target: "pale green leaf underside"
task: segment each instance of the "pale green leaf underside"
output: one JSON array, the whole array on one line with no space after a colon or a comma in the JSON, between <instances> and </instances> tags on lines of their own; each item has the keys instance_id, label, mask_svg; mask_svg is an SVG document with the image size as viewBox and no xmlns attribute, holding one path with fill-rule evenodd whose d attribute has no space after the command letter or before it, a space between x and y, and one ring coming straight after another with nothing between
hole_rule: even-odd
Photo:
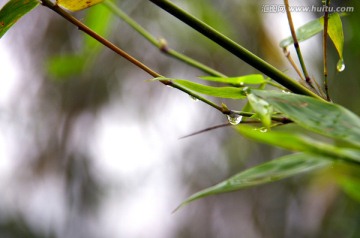
<instances>
[{"instance_id":1,"label":"pale green leaf underside","mask_svg":"<svg viewBox=\"0 0 360 238\"><path fill-rule=\"evenodd\" d=\"M349 110L339 105L318 100L310 97L292 94L288 94L272 91L251 90L253 93L258 96L269 102L276 110L281 112L299 125L309 130L326 136L347 141L360 148L360 118Z\"/></svg>"}]
</instances>

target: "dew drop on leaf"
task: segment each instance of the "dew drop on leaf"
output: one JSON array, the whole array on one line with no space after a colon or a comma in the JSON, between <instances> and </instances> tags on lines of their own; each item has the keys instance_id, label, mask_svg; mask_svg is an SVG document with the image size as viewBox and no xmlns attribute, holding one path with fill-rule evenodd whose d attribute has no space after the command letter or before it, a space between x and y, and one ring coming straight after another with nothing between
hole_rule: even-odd
<instances>
[{"instance_id":1,"label":"dew drop on leaf","mask_svg":"<svg viewBox=\"0 0 360 238\"><path fill-rule=\"evenodd\" d=\"M337 64L337 71L340 72L344 71L345 67L345 64L343 59L340 59Z\"/></svg>"},{"instance_id":2,"label":"dew drop on leaf","mask_svg":"<svg viewBox=\"0 0 360 238\"><path fill-rule=\"evenodd\" d=\"M263 127L264 128L260 128L259 131L263 133L265 133L269 130L267 128Z\"/></svg>"},{"instance_id":3,"label":"dew drop on leaf","mask_svg":"<svg viewBox=\"0 0 360 238\"><path fill-rule=\"evenodd\" d=\"M234 125L238 125L241 121L242 120L242 116L237 114L232 113L232 114L227 115L227 118L230 124Z\"/></svg>"}]
</instances>

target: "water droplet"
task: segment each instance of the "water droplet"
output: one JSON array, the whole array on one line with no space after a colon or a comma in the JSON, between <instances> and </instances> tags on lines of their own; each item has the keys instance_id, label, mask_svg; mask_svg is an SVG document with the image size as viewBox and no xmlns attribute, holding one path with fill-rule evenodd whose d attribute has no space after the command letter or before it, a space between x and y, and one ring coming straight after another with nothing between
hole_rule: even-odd
<instances>
[{"instance_id":1,"label":"water droplet","mask_svg":"<svg viewBox=\"0 0 360 238\"><path fill-rule=\"evenodd\" d=\"M189 95L192 100L196 101L200 100L199 99L191 95Z\"/></svg>"},{"instance_id":2,"label":"water droplet","mask_svg":"<svg viewBox=\"0 0 360 238\"><path fill-rule=\"evenodd\" d=\"M246 86L247 87L243 87L241 92L242 94L242 95L246 96L251 93L251 89L250 88Z\"/></svg>"},{"instance_id":3,"label":"water droplet","mask_svg":"<svg viewBox=\"0 0 360 238\"><path fill-rule=\"evenodd\" d=\"M262 127L260 128L254 128L254 130L264 133L268 132L268 129L266 127Z\"/></svg>"},{"instance_id":4,"label":"water droplet","mask_svg":"<svg viewBox=\"0 0 360 238\"><path fill-rule=\"evenodd\" d=\"M345 64L343 59L340 59L337 64L337 71L340 72L344 71L345 67Z\"/></svg>"},{"instance_id":5,"label":"water droplet","mask_svg":"<svg viewBox=\"0 0 360 238\"><path fill-rule=\"evenodd\" d=\"M268 129L264 127L263 127L259 129L260 132L265 133L269 130Z\"/></svg>"},{"instance_id":6,"label":"water droplet","mask_svg":"<svg viewBox=\"0 0 360 238\"><path fill-rule=\"evenodd\" d=\"M237 114L232 113L228 115L227 114L227 118L230 124L234 125L238 125L241 121L242 120L242 116Z\"/></svg>"},{"instance_id":7,"label":"water droplet","mask_svg":"<svg viewBox=\"0 0 360 238\"><path fill-rule=\"evenodd\" d=\"M290 91L284 90L281 91L286 94L290 94Z\"/></svg>"},{"instance_id":8,"label":"water droplet","mask_svg":"<svg viewBox=\"0 0 360 238\"><path fill-rule=\"evenodd\" d=\"M244 85L243 81L242 83L241 81L239 84L240 87L243 87Z\"/></svg>"}]
</instances>

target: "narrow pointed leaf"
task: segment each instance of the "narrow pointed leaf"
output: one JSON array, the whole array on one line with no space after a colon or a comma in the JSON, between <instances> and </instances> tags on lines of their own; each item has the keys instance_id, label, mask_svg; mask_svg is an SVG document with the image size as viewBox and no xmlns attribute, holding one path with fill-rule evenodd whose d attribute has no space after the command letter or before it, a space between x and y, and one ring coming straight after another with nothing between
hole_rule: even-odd
<instances>
[{"instance_id":1,"label":"narrow pointed leaf","mask_svg":"<svg viewBox=\"0 0 360 238\"><path fill-rule=\"evenodd\" d=\"M0 38L22 17L29 12L39 5L39 1L35 0L10 0L0 11Z\"/></svg>"},{"instance_id":2,"label":"narrow pointed leaf","mask_svg":"<svg viewBox=\"0 0 360 238\"><path fill-rule=\"evenodd\" d=\"M203 94L211 96L223 98L238 99L244 99L246 98L245 93L243 88L231 87L214 87L200 84L192 82L187 80L168 78L162 77L158 77L151 80L168 80L173 82L192 91Z\"/></svg>"},{"instance_id":3,"label":"narrow pointed leaf","mask_svg":"<svg viewBox=\"0 0 360 238\"><path fill-rule=\"evenodd\" d=\"M326 136L347 141L360 148L360 119L358 116L347 109L337 104L329 103L305 96L293 94L288 94L272 91L252 90L252 93L262 98L270 103L276 110L281 112L299 125L307 129Z\"/></svg>"},{"instance_id":4,"label":"narrow pointed leaf","mask_svg":"<svg viewBox=\"0 0 360 238\"><path fill-rule=\"evenodd\" d=\"M195 92L211 96L222 98L238 99L242 99L246 98L246 97L242 88L230 87L216 87L204 85L185 80L176 79L172 81L191 90Z\"/></svg>"},{"instance_id":5,"label":"narrow pointed leaf","mask_svg":"<svg viewBox=\"0 0 360 238\"><path fill-rule=\"evenodd\" d=\"M300 42L304 41L314 36L322 31L323 31L323 17L321 17L307 23L300 27L296 30L296 35L299 43ZM280 42L280 47L284 48L289 46L293 44L293 39L291 36L286 38ZM338 13L334 13L329 15L329 27L331 23L332 25L333 23L331 22L338 22L337 18L339 17L340 19L340 15ZM329 34L330 36L330 31Z\"/></svg>"},{"instance_id":6,"label":"narrow pointed leaf","mask_svg":"<svg viewBox=\"0 0 360 238\"><path fill-rule=\"evenodd\" d=\"M253 75L248 75L237 77L219 77L207 76L199 77L200 79L217 82L222 83L232 84L236 85L249 84L262 84L267 82L261 74L251 74Z\"/></svg>"},{"instance_id":7,"label":"narrow pointed leaf","mask_svg":"<svg viewBox=\"0 0 360 238\"><path fill-rule=\"evenodd\" d=\"M296 35L299 43L306 40L314 36L319 33L323 30L323 26L320 21L320 19L315 19L298 28L296 31ZM293 44L294 42L292 36L286 38L280 42L280 47L283 48L287 47Z\"/></svg>"},{"instance_id":8,"label":"narrow pointed leaf","mask_svg":"<svg viewBox=\"0 0 360 238\"><path fill-rule=\"evenodd\" d=\"M308 171L323 168L332 164L332 162L325 157L311 154L301 153L284 156L282 157L249 169L239 173L232 177L216 185L196 193L184 201L177 209L189 203L198 199L212 195L224 193L238 190L276 181Z\"/></svg>"},{"instance_id":9,"label":"narrow pointed leaf","mask_svg":"<svg viewBox=\"0 0 360 238\"><path fill-rule=\"evenodd\" d=\"M340 15L337 13L333 13L335 14L332 14L328 21L328 34L335 46L338 52L340 58L343 58L343 53L344 37L342 23ZM323 19L321 19L322 25L323 23Z\"/></svg>"}]
</instances>

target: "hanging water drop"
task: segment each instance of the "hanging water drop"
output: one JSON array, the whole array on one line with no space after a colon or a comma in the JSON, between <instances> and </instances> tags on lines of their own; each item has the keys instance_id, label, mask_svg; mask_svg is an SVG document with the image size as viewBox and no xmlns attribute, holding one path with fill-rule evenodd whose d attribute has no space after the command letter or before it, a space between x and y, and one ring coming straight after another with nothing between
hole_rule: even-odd
<instances>
[{"instance_id":1,"label":"hanging water drop","mask_svg":"<svg viewBox=\"0 0 360 238\"><path fill-rule=\"evenodd\" d=\"M194 101L198 101L199 99L191 95L189 95L192 100Z\"/></svg>"},{"instance_id":2,"label":"hanging water drop","mask_svg":"<svg viewBox=\"0 0 360 238\"><path fill-rule=\"evenodd\" d=\"M242 120L242 116L237 114L232 113L228 115L227 114L227 118L230 124L234 125L238 125L241 121Z\"/></svg>"},{"instance_id":3,"label":"hanging water drop","mask_svg":"<svg viewBox=\"0 0 360 238\"><path fill-rule=\"evenodd\" d=\"M337 71L340 72L344 71L345 67L345 64L343 59L340 59L337 64Z\"/></svg>"}]
</instances>

